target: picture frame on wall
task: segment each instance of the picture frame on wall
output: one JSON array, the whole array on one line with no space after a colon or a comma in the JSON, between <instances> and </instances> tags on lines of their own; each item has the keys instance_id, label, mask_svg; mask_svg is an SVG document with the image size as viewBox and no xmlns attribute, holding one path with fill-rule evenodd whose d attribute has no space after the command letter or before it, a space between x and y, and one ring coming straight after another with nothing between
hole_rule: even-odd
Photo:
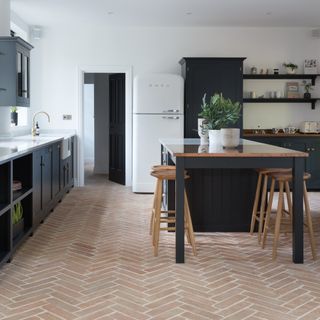
<instances>
[{"instance_id":1,"label":"picture frame on wall","mask_svg":"<svg viewBox=\"0 0 320 320\"><path fill-rule=\"evenodd\" d=\"M306 59L304 62L304 74L317 74L318 72L318 66L317 59Z\"/></svg>"},{"instance_id":2,"label":"picture frame on wall","mask_svg":"<svg viewBox=\"0 0 320 320\"><path fill-rule=\"evenodd\" d=\"M286 85L286 92L287 98L300 98L299 87L299 82L287 82Z\"/></svg>"}]
</instances>

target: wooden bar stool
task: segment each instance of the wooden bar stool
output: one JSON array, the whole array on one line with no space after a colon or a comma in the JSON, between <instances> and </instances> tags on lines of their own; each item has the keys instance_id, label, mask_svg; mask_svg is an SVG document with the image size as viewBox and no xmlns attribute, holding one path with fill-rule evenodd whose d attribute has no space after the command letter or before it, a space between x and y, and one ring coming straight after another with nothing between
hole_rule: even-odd
<instances>
[{"instance_id":1,"label":"wooden bar stool","mask_svg":"<svg viewBox=\"0 0 320 320\"><path fill-rule=\"evenodd\" d=\"M277 181L279 185L279 195L276 215L275 220L273 247L272 259L275 259L277 255L277 250L280 233L280 228L284 215L283 204L284 192L286 193L288 200L288 204L289 208L288 212L289 220L289 232L292 228L292 204L289 184L292 180L292 173L270 173L271 179L271 184L269 201L267 210L266 215L263 234L262 239L262 248L266 247L265 246L268 231L270 228L270 221L275 185ZM310 209L306 184L306 180L310 179L311 175L308 173L304 173L303 180L303 197L305 209L306 221L304 225L308 228L309 235L312 254L314 260L316 260L316 246L312 223L312 219Z\"/></svg>"},{"instance_id":2,"label":"wooden bar stool","mask_svg":"<svg viewBox=\"0 0 320 320\"><path fill-rule=\"evenodd\" d=\"M273 173L291 173L291 169L273 168L260 168L256 170L258 174L258 178L253 209L250 230L250 234L253 234L256 222L258 222L258 241L260 244L262 234L265 215L268 189L267 191L269 175ZM260 203L260 210L258 211L259 201ZM261 185L262 187L262 194L261 191ZM262 184L262 179L263 181L263 187Z\"/></svg>"},{"instance_id":3,"label":"wooden bar stool","mask_svg":"<svg viewBox=\"0 0 320 320\"><path fill-rule=\"evenodd\" d=\"M162 210L162 204L163 182L164 180L175 181L176 179L176 173L175 169L167 169L161 171L159 167L156 171L152 171L151 175L157 179L152 212L152 218L150 225L150 229L152 236L152 242L154 249L154 255L157 256L158 254L158 248L160 232L162 230L171 231L175 231L175 224L176 219L175 214L175 210ZM196 255L196 248L191 217L187 197L185 191L184 196L184 214L185 230L188 242L192 246L193 254ZM165 227L161 227L161 223L172 224ZM185 174L184 178L188 180L189 176ZM174 226L170 226L173 224Z\"/></svg>"}]
</instances>

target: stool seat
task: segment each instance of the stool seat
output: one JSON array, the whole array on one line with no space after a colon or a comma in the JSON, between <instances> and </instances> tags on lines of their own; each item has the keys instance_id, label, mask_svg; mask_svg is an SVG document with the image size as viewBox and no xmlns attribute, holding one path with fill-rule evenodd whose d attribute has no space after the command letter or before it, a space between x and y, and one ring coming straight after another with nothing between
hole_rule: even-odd
<instances>
[{"instance_id":1,"label":"stool seat","mask_svg":"<svg viewBox=\"0 0 320 320\"><path fill-rule=\"evenodd\" d=\"M155 165L151 167L151 171L167 170L175 170L176 168L176 166L174 165Z\"/></svg>"},{"instance_id":2,"label":"stool seat","mask_svg":"<svg viewBox=\"0 0 320 320\"><path fill-rule=\"evenodd\" d=\"M160 170L152 171L150 174L154 177L161 180L168 180L173 181L171 180L176 180L176 170L168 169L164 170ZM186 173L184 176L184 179L186 179L190 178Z\"/></svg>"},{"instance_id":3,"label":"stool seat","mask_svg":"<svg viewBox=\"0 0 320 320\"><path fill-rule=\"evenodd\" d=\"M260 168L256 169L256 172L259 173L264 174L281 173L291 173L292 171L292 169L288 168Z\"/></svg>"},{"instance_id":4,"label":"stool seat","mask_svg":"<svg viewBox=\"0 0 320 320\"><path fill-rule=\"evenodd\" d=\"M282 173L276 172L278 173L271 173L270 176L278 181L286 181L291 182L292 180L292 174L284 173L286 172ZM303 180L305 181L311 178L311 174L305 172L303 176Z\"/></svg>"}]
</instances>

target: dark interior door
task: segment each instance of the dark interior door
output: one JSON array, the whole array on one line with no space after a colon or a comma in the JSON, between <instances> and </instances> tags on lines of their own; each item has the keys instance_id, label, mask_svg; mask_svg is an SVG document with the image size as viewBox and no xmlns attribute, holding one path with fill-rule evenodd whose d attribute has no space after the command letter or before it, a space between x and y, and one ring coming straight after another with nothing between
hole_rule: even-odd
<instances>
[{"instance_id":1,"label":"dark interior door","mask_svg":"<svg viewBox=\"0 0 320 320\"><path fill-rule=\"evenodd\" d=\"M121 184L125 185L125 74L114 74L110 75L109 82L109 96L110 114L109 137L109 180Z\"/></svg>"}]
</instances>

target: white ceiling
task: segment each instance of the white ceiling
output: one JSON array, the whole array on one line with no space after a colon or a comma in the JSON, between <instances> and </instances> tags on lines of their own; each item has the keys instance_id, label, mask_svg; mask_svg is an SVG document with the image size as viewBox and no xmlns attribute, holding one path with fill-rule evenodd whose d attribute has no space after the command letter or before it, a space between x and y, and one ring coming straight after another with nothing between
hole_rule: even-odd
<instances>
[{"instance_id":1,"label":"white ceiling","mask_svg":"<svg viewBox=\"0 0 320 320\"><path fill-rule=\"evenodd\" d=\"M11 0L12 10L30 25L53 26L59 24L82 23L89 23L104 24L108 26L188 26L192 27L209 26L280 27L320 27L320 0Z\"/></svg>"}]
</instances>

